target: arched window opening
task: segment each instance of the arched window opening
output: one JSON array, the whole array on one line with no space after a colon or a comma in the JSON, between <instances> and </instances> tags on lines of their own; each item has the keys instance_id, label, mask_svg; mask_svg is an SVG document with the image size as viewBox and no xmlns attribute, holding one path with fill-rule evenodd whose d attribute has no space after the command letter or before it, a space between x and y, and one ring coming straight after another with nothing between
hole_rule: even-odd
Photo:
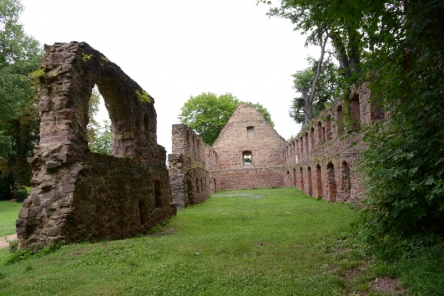
<instances>
[{"instance_id":1,"label":"arched window opening","mask_svg":"<svg viewBox=\"0 0 444 296\"><path fill-rule=\"evenodd\" d=\"M247 129L247 136L249 139L253 139L254 137L254 127L252 126L248 126Z\"/></svg>"},{"instance_id":2,"label":"arched window opening","mask_svg":"<svg viewBox=\"0 0 444 296\"><path fill-rule=\"evenodd\" d=\"M112 155L112 150L114 137L113 132L111 129L111 121L103 98L98 89L96 85L92 90L91 96L89 102L89 107L88 112L89 120L87 126L87 134L88 146L91 152L96 153L103 154Z\"/></svg>"},{"instance_id":3,"label":"arched window opening","mask_svg":"<svg viewBox=\"0 0 444 296\"><path fill-rule=\"evenodd\" d=\"M313 196L312 184L312 180L311 167L308 167L307 171L308 187L308 194L309 196Z\"/></svg>"},{"instance_id":4,"label":"arched window opening","mask_svg":"<svg viewBox=\"0 0 444 296\"><path fill-rule=\"evenodd\" d=\"M300 171L300 188L302 191L306 191L304 189L304 182L303 173L303 169L301 166Z\"/></svg>"},{"instance_id":5,"label":"arched window opening","mask_svg":"<svg viewBox=\"0 0 444 296\"><path fill-rule=\"evenodd\" d=\"M327 166L327 172L328 192L328 200L332 202L336 201L337 193L336 181L335 176L334 166L330 161Z\"/></svg>"},{"instance_id":6,"label":"arched window opening","mask_svg":"<svg viewBox=\"0 0 444 296\"><path fill-rule=\"evenodd\" d=\"M332 133L333 135L332 131L331 124L331 119L332 118L328 117L326 123L326 140L331 140L332 138Z\"/></svg>"},{"instance_id":7,"label":"arched window opening","mask_svg":"<svg viewBox=\"0 0 444 296\"><path fill-rule=\"evenodd\" d=\"M296 170L297 169L293 168L293 186L296 187L297 185Z\"/></svg>"},{"instance_id":8,"label":"arched window opening","mask_svg":"<svg viewBox=\"0 0 444 296\"><path fill-rule=\"evenodd\" d=\"M336 110L336 122L338 136L342 134L342 124L343 118L342 111L342 107L343 106L339 105Z\"/></svg>"},{"instance_id":9,"label":"arched window opening","mask_svg":"<svg viewBox=\"0 0 444 296\"><path fill-rule=\"evenodd\" d=\"M147 220L147 208L144 202L143 201L139 201L138 207L139 211L140 223L142 225L146 224Z\"/></svg>"},{"instance_id":10,"label":"arched window opening","mask_svg":"<svg viewBox=\"0 0 444 296\"><path fill-rule=\"evenodd\" d=\"M305 153L304 152L304 146L303 137L300 138L300 142L301 154Z\"/></svg>"},{"instance_id":11,"label":"arched window opening","mask_svg":"<svg viewBox=\"0 0 444 296\"><path fill-rule=\"evenodd\" d=\"M310 140L311 150L315 148L315 131L313 127L311 127L310 132Z\"/></svg>"},{"instance_id":12,"label":"arched window opening","mask_svg":"<svg viewBox=\"0 0 444 296\"><path fill-rule=\"evenodd\" d=\"M198 178L197 177L195 181L196 183L196 192L198 195L200 191Z\"/></svg>"},{"instance_id":13,"label":"arched window opening","mask_svg":"<svg viewBox=\"0 0 444 296\"><path fill-rule=\"evenodd\" d=\"M325 130L322 129L322 123L319 121L317 125L318 139L318 143L321 143L325 141L324 136Z\"/></svg>"},{"instance_id":14,"label":"arched window opening","mask_svg":"<svg viewBox=\"0 0 444 296\"><path fill-rule=\"evenodd\" d=\"M358 96L357 94L353 96L350 101L350 116L352 123L352 129L355 130L360 128L360 107L359 94Z\"/></svg>"},{"instance_id":15,"label":"arched window opening","mask_svg":"<svg viewBox=\"0 0 444 296\"><path fill-rule=\"evenodd\" d=\"M345 161L342 162L341 172L342 178L341 183L342 195L342 200L346 201L349 200L350 196L351 187L350 174L350 169L347 162Z\"/></svg>"},{"instance_id":16,"label":"arched window opening","mask_svg":"<svg viewBox=\"0 0 444 296\"><path fill-rule=\"evenodd\" d=\"M155 180L155 208L161 208L162 206L162 197L161 188L161 184L159 180Z\"/></svg>"},{"instance_id":17,"label":"arched window opening","mask_svg":"<svg viewBox=\"0 0 444 296\"><path fill-rule=\"evenodd\" d=\"M316 170L316 195L318 198L322 198L323 196L322 179L321 166L318 164L317 163Z\"/></svg>"},{"instance_id":18,"label":"arched window opening","mask_svg":"<svg viewBox=\"0 0 444 296\"><path fill-rule=\"evenodd\" d=\"M306 151L308 153L309 151L309 141L308 132L306 132L305 135Z\"/></svg>"}]
</instances>

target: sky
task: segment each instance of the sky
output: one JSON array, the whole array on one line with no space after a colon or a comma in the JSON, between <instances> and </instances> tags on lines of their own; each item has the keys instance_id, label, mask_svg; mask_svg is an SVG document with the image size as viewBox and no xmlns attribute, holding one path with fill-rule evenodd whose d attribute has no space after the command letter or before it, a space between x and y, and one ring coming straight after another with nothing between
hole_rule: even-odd
<instances>
[{"instance_id":1,"label":"sky","mask_svg":"<svg viewBox=\"0 0 444 296\"><path fill-rule=\"evenodd\" d=\"M304 47L305 37L294 30L289 20L266 16L269 6L262 4L256 5L257 0L130 0L123 1L107 0L22 0L25 9L21 16L21 21L27 34L32 36L42 44L52 44L56 42L84 41L116 64L154 98L157 115L157 131L158 143L163 146L171 153L171 125L179 122L177 118L184 103L192 96L196 96L204 92L219 94L231 93L242 101L258 102L269 110L277 132L286 139L297 134L300 128L288 115L292 99L297 95L292 87L292 74L307 67L307 55L318 57L319 49ZM99 118L107 118L106 108L102 108Z\"/></svg>"}]
</instances>

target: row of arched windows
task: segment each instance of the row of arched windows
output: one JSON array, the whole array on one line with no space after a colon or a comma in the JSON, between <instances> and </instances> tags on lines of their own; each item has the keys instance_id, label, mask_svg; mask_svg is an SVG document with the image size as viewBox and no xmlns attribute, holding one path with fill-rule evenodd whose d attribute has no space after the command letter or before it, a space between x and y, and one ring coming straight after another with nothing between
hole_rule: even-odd
<instances>
[{"instance_id":1,"label":"row of arched windows","mask_svg":"<svg viewBox=\"0 0 444 296\"><path fill-rule=\"evenodd\" d=\"M350 199L351 188L350 171L349 165L346 160L342 161L339 175L332 162L328 163L324 169L318 162L313 170L311 166L294 168L292 173L293 181L293 185L310 196L321 198L331 201L341 200L346 201Z\"/></svg>"}]
</instances>

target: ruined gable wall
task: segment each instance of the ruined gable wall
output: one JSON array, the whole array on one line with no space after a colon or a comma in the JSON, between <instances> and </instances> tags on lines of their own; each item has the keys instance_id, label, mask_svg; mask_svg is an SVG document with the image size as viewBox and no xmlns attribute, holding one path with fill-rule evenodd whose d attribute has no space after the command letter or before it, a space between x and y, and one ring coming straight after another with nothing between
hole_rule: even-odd
<instances>
[{"instance_id":1,"label":"ruined gable wall","mask_svg":"<svg viewBox=\"0 0 444 296\"><path fill-rule=\"evenodd\" d=\"M341 101L336 102L318 118L313 120L305 129L301 131L293 141L287 143L286 156L287 173L285 181L286 186L295 186L309 195L332 201L355 201L361 198L363 191L362 183L363 175L355 169L360 156L366 147L359 129L362 125L370 124L375 121L383 119L384 115L370 99L371 93L365 84L352 90L348 107ZM349 110L350 116L344 116L345 110Z\"/></svg>"},{"instance_id":2,"label":"ruined gable wall","mask_svg":"<svg viewBox=\"0 0 444 296\"><path fill-rule=\"evenodd\" d=\"M175 208L171 206L171 194L165 160L165 149L156 142L156 114L153 100L142 88L102 54L85 43L71 42L45 46L46 55L41 62L42 74L39 78L40 143L34 149L34 157L28 159L33 169L32 189L29 197L23 204L16 223L20 249L30 247L36 249L58 242L70 243L88 240L119 239L141 234L157 223L165 220L175 213ZM87 142L88 104L95 83L103 96L112 122L113 141L113 156L97 155L89 151Z\"/></svg>"},{"instance_id":3,"label":"ruined gable wall","mask_svg":"<svg viewBox=\"0 0 444 296\"><path fill-rule=\"evenodd\" d=\"M173 202L180 208L184 208L189 205L201 203L207 199L211 193L216 191L217 182L215 180L217 173L209 171L216 168L217 155L212 148L204 144L198 135L192 130L184 124L176 124L172 126L172 154L168 155L170 169L169 173Z\"/></svg>"},{"instance_id":4,"label":"ruined gable wall","mask_svg":"<svg viewBox=\"0 0 444 296\"><path fill-rule=\"evenodd\" d=\"M285 166L285 140L280 136L276 132L264 118L256 109L245 104L241 104L233 114L219 135L213 146L214 149L217 153L220 184L220 188L229 190L242 189L279 187L284 186ZM245 165L243 153L251 151L251 165Z\"/></svg>"}]
</instances>

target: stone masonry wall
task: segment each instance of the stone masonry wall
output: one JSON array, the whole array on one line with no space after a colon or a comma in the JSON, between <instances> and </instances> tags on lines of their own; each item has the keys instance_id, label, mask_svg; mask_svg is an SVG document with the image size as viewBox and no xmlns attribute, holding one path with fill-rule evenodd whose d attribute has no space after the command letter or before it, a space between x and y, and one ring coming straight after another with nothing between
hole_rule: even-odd
<instances>
[{"instance_id":1,"label":"stone masonry wall","mask_svg":"<svg viewBox=\"0 0 444 296\"><path fill-rule=\"evenodd\" d=\"M165 153L165 149L157 144L154 99L116 65L86 43L70 42L45 46L46 55L41 62L42 74L39 78L40 143L34 149L34 157L28 159L33 169L32 188L29 198L23 203L16 225L20 248L31 248L38 249L46 245L61 242L67 243L108 239L120 239L144 233L151 227L175 214L175 208L172 204ZM88 104L95 83L104 98L112 124L111 128L114 136L113 156L98 155L89 151L87 142Z\"/></svg>"},{"instance_id":2,"label":"stone masonry wall","mask_svg":"<svg viewBox=\"0 0 444 296\"><path fill-rule=\"evenodd\" d=\"M285 172L285 148L286 142L271 126L255 108L243 103L235 111L221 132L214 144L213 147L217 154L217 166L219 177L219 188L228 190L241 189L280 187L284 186Z\"/></svg>"},{"instance_id":3,"label":"stone masonry wall","mask_svg":"<svg viewBox=\"0 0 444 296\"><path fill-rule=\"evenodd\" d=\"M214 169L217 156L213 149L203 143L198 135L188 127L182 124L176 124L172 126L172 154L168 155L170 169L169 173L171 190L173 198L173 202L180 208L184 208L190 205L204 202L210 194L216 191L217 181L214 180L217 173L213 173L209 170Z\"/></svg>"},{"instance_id":4,"label":"stone masonry wall","mask_svg":"<svg viewBox=\"0 0 444 296\"><path fill-rule=\"evenodd\" d=\"M338 101L334 104L317 119L313 120L306 128L301 131L293 141L287 143L286 156L286 163L287 171L285 182L286 186L295 186L309 195L331 201L356 201L361 198L363 191L362 183L363 177L356 169L358 159L366 147L362 139L362 134L358 129L362 126L384 118L383 112L378 109L374 101L370 102L371 93L365 84L352 90L348 106L344 106L344 102ZM349 110L348 116L344 116L345 110Z\"/></svg>"}]
</instances>

